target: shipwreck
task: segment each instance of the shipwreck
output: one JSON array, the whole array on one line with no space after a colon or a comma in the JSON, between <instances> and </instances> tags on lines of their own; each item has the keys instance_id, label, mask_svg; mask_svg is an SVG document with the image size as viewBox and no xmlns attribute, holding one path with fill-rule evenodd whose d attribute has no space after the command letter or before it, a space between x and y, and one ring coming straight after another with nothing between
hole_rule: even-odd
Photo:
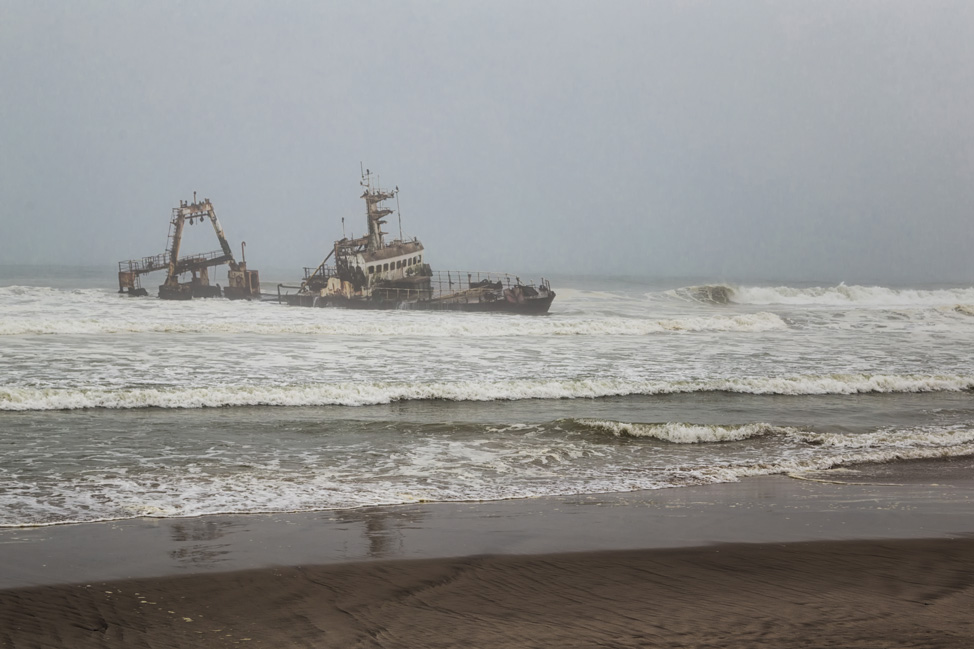
<instances>
[{"instance_id":1,"label":"shipwreck","mask_svg":"<svg viewBox=\"0 0 974 649\"><path fill-rule=\"evenodd\" d=\"M434 271L426 261L424 245L416 238L403 238L399 213L399 238L387 242L382 227L394 211L384 205L385 201L398 197L398 186L393 190L382 190L373 172L364 169L361 182L366 209L367 234L359 238L343 238L335 241L333 246L319 266L305 268L301 284L278 284L278 300L292 306L353 308L358 309L401 309L546 314L555 296L548 281L542 278L539 284L523 283L518 276L505 273L467 271Z\"/></svg>"},{"instance_id":2,"label":"shipwreck","mask_svg":"<svg viewBox=\"0 0 974 649\"><path fill-rule=\"evenodd\" d=\"M194 191L193 202L181 201L178 207L172 209L166 252L152 256L118 262L119 293L126 293L130 296L146 296L149 292L141 286L141 275L165 270L167 276L158 289L158 298L170 300L187 300L197 297L225 297L229 299L260 299L259 272L247 268L245 253L246 242L241 242L241 260L237 263L211 201L207 198L198 202ZM212 225L221 248L208 253L181 255L181 246L184 228L198 221L202 223L208 219ZM224 264L229 266L227 287L209 285L209 268ZM189 275L184 282L179 278Z\"/></svg>"}]
</instances>

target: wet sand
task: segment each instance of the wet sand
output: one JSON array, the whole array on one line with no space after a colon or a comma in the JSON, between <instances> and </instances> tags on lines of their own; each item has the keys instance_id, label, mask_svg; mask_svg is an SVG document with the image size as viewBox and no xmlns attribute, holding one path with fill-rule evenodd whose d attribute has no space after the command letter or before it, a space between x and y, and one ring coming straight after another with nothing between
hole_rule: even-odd
<instances>
[{"instance_id":1,"label":"wet sand","mask_svg":"<svg viewBox=\"0 0 974 649\"><path fill-rule=\"evenodd\" d=\"M597 647L974 647L974 459L935 462L907 463L790 478L761 478L734 484L586 498L381 508L351 512L148 521L2 531L3 584L0 593L0 647Z\"/></svg>"},{"instance_id":2,"label":"wet sand","mask_svg":"<svg viewBox=\"0 0 974 649\"><path fill-rule=\"evenodd\" d=\"M0 591L4 622L0 642L3 647L426 647L974 647L974 539L798 543L781 545L741 544L705 548L339 564Z\"/></svg>"}]
</instances>

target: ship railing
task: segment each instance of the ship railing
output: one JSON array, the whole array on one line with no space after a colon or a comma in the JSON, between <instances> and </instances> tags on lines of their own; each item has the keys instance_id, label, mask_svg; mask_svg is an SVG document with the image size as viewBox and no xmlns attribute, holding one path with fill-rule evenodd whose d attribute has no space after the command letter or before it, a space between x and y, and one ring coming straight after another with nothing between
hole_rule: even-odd
<instances>
[{"instance_id":1,"label":"ship railing","mask_svg":"<svg viewBox=\"0 0 974 649\"><path fill-rule=\"evenodd\" d=\"M162 270L167 270L170 263L170 252L163 253L138 259L118 261L119 273L132 273L136 275ZM178 261L178 270L182 271L186 269L206 265L214 265L233 259L226 256L225 252L221 249L204 253L183 256Z\"/></svg>"},{"instance_id":2,"label":"ship railing","mask_svg":"<svg viewBox=\"0 0 974 649\"><path fill-rule=\"evenodd\" d=\"M277 299L278 303L282 303L289 294L291 290L299 291L305 287L302 285L289 284L281 283L277 283ZM285 291L282 293L282 288Z\"/></svg>"},{"instance_id":3,"label":"ship railing","mask_svg":"<svg viewBox=\"0 0 974 649\"><path fill-rule=\"evenodd\" d=\"M534 286L533 282L523 282L519 276L509 273L490 271L461 271L450 270L446 271L431 271L431 282L451 286L456 287L488 281L493 283L500 282L506 287L518 285L529 286ZM338 275L336 267L332 266L319 266L315 267L304 267L304 280L316 277L327 279Z\"/></svg>"},{"instance_id":4,"label":"ship railing","mask_svg":"<svg viewBox=\"0 0 974 649\"><path fill-rule=\"evenodd\" d=\"M146 273L168 268L169 262L169 252L159 254L139 259L120 261L118 265L119 267L119 272L126 272L138 274Z\"/></svg>"},{"instance_id":5,"label":"ship railing","mask_svg":"<svg viewBox=\"0 0 974 649\"><path fill-rule=\"evenodd\" d=\"M539 285L521 280L519 276L508 273L488 271L433 271L429 277L429 285L416 288L376 286L372 290L372 296L383 300L406 301L421 300L446 301L474 299L473 293L479 291L501 291L518 286L535 288L542 292L550 291L550 287L546 279L542 279Z\"/></svg>"},{"instance_id":6,"label":"ship railing","mask_svg":"<svg viewBox=\"0 0 974 649\"><path fill-rule=\"evenodd\" d=\"M219 258L226 257L226 253L222 249L203 253L194 254L184 256L179 258L178 263L179 267L202 265Z\"/></svg>"},{"instance_id":7,"label":"ship railing","mask_svg":"<svg viewBox=\"0 0 974 649\"><path fill-rule=\"evenodd\" d=\"M337 275L337 269L333 266L319 266L315 267L304 267L304 279L307 280L313 277L320 277L326 279Z\"/></svg>"},{"instance_id":8,"label":"ship railing","mask_svg":"<svg viewBox=\"0 0 974 649\"><path fill-rule=\"evenodd\" d=\"M377 287L372 289L372 295L374 299L379 299L387 301L406 302L422 300L429 300L431 297L431 290L422 288L399 288Z\"/></svg>"},{"instance_id":9,"label":"ship railing","mask_svg":"<svg viewBox=\"0 0 974 649\"><path fill-rule=\"evenodd\" d=\"M434 271L430 278L430 299L448 299L452 297L461 297L463 293L476 290L495 291L509 289L518 286L523 286L535 288L543 292L550 290L547 280L543 279L538 287L532 282L523 282L519 276L509 273L490 271Z\"/></svg>"},{"instance_id":10,"label":"ship railing","mask_svg":"<svg viewBox=\"0 0 974 649\"><path fill-rule=\"evenodd\" d=\"M511 289L516 286L526 286L538 289L544 292L550 290L548 282L543 277L539 285L521 280L519 276L509 273L489 271L431 271L428 285L417 287L396 287L376 286L372 288L371 293L374 298L385 300L405 301L424 300L436 300L456 297L466 291ZM339 276L336 267L332 266L304 267L304 279L301 286L281 284L279 289L292 290L305 290L310 279L323 280Z\"/></svg>"},{"instance_id":11,"label":"ship railing","mask_svg":"<svg viewBox=\"0 0 974 649\"><path fill-rule=\"evenodd\" d=\"M431 299L438 300L453 296L461 292L481 287L494 288L500 283L501 288L509 288L512 283L512 277L504 273L495 273L479 271L433 271L430 278L431 292Z\"/></svg>"},{"instance_id":12,"label":"ship railing","mask_svg":"<svg viewBox=\"0 0 974 649\"><path fill-rule=\"evenodd\" d=\"M514 286L526 286L535 287L535 283L522 281L519 276L509 273L489 271L433 271L431 281L434 286L441 287L443 292L452 292L483 286L488 283L495 285L499 282L503 288L510 288ZM541 286L548 288L547 280L541 279Z\"/></svg>"}]
</instances>

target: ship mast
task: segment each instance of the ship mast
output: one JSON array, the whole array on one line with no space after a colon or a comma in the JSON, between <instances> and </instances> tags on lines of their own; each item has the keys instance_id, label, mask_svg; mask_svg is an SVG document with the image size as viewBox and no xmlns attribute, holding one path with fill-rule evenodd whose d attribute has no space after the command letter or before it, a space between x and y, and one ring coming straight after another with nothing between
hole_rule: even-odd
<instances>
[{"instance_id":1,"label":"ship mast","mask_svg":"<svg viewBox=\"0 0 974 649\"><path fill-rule=\"evenodd\" d=\"M367 238L367 248L368 252L374 252L385 246L383 236L388 233L382 231L381 226L387 222L383 219L394 211L381 205L382 202L395 196L395 192L385 191L378 188L378 180L373 188L371 171L366 169L362 175L362 179L360 183L365 189L361 197L365 200L367 208L368 233Z\"/></svg>"}]
</instances>

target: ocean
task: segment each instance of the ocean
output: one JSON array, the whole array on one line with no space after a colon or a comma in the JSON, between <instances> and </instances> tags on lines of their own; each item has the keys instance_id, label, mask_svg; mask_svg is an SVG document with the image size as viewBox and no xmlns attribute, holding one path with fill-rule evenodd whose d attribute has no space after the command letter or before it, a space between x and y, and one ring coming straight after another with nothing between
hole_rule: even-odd
<instances>
[{"instance_id":1,"label":"ocean","mask_svg":"<svg viewBox=\"0 0 974 649\"><path fill-rule=\"evenodd\" d=\"M117 295L112 274L101 269L52 269L0 266L0 527L18 527L150 517L169 518L231 513L318 511L403 503L490 500L650 490L735 481L771 474L854 481L858 465L974 454L974 287L964 286L767 285L625 278L550 278L557 296L548 316L396 311L361 312L213 299L173 302Z\"/></svg>"}]
</instances>

